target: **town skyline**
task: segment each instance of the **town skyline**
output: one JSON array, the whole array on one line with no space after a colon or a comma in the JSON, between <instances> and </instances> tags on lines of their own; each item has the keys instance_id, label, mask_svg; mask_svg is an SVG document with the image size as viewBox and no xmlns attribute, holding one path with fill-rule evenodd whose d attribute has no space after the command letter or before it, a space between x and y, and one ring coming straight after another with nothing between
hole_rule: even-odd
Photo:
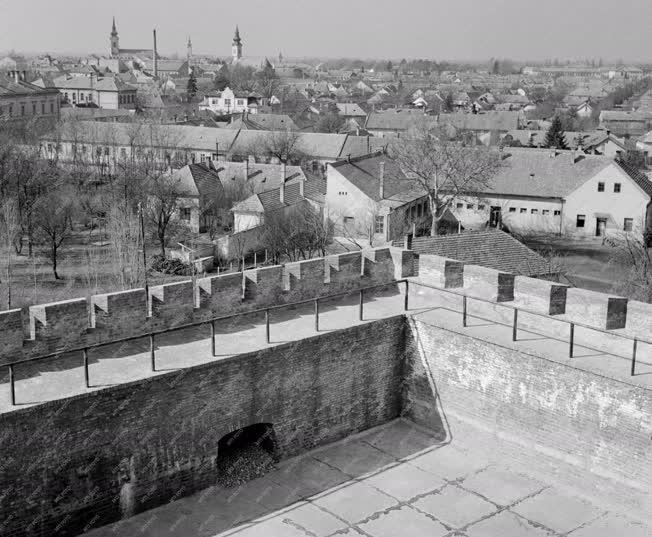
<instances>
[{"instance_id":1,"label":"town skyline","mask_svg":"<svg viewBox=\"0 0 652 537\"><path fill-rule=\"evenodd\" d=\"M336 0L315 25L314 12L301 9L303 3L296 0L278 0L276 10L269 10L266 4L257 0L249 5L250 13L231 6L204 6L195 0L190 0L181 14L168 9L154 9L154 4L148 0L134 6L120 0L109 6L91 6L77 0L69 0L66 13L40 0L28 0L19 6L9 2L0 2L0 17L7 25L0 34L0 50L28 54L45 53L60 54L107 53L111 19L115 16L122 43L128 46L151 47L151 30L157 28L159 52L164 55L185 54L186 38L191 37L195 53L201 55L228 56L232 35L236 25L240 26L247 56L274 56L280 52L287 57L386 59L391 58L428 58L471 62L496 57L535 62L553 58L568 59L603 58L608 63L622 59L626 62L650 62L646 47L646 22L652 18L652 4L636 0L628 8L628 17L618 20L584 0L567 5L559 0L551 0L543 11L533 18L529 3L502 0L497 6L446 6L446 17L461 24L442 25L439 17L444 3L412 0L405 11L397 12L387 0L376 1L362 0L352 5ZM42 13L41 18L30 20L29 32L19 24L9 26L6 21L19 20L23 11ZM506 20L510 31L497 34L491 30ZM618 35L618 40L606 39L607 35ZM71 10L77 13L75 17L66 16ZM82 24L85 19L93 24Z\"/></svg>"}]
</instances>

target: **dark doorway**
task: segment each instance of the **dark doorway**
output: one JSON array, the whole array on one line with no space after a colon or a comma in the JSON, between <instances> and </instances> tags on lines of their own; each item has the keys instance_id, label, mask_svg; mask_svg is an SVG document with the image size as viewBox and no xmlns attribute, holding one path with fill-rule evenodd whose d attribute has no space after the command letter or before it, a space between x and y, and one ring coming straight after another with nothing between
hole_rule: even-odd
<instances>
[{"instance_id":1,"label":"dark doorway","mask_svg":"<svg viewBox=\"0 0 652 537\"><path fill-rule=\"evenodd\" d=\"M607 222L607 218L596 218L596 236L598 237L602 237L605 235Z\"/></svg>"},{"instance_id":2,"label":"dark doorway","mask_svg":"<svg viewBox=\"0 0 652 537\"><path fill-rule=\"evenodd\" d=\"M218 443L217 467L219 484L225 487L231 487L239 485L263 475L273 468L278 459L278 451L276 437L272 424L264 423L259 423L236 430L222 437Z\"/></svg>"},{"instance_id":3,"label":"dark doorway","mask_svg":"<svg viewBox=\"0 0 652 537\"><path fill-rule=\"evenodd\" d=\"M490 214L489 223L490 227L499 227L502 221L502 208L499 206L491 206L490 210Z\"/></svg>"}]
</instances>

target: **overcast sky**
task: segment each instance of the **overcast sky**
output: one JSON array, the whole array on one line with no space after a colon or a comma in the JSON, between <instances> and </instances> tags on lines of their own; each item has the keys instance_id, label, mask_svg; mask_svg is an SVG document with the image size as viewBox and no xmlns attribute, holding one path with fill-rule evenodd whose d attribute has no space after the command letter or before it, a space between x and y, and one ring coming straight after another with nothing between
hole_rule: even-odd
<instances>
[{"instance_id":1,"label":"overcast sky","mask_svg":"<svg viewBox=\"0 0 652 537\"><path fill-rule=\"evenodd\" d=\"M615 3L604 0L470 0L319 0L114 0L107 2L92 0L0 0L0 51L94 52L107 53L111 19L115 15L122 48L151 47L151 29L158 28L159 51L165 54L176 52L184 54L187 35L191 35L195 53L229 55L234 26L239 24L244 44L244 55L275 56L279 50L287 57L306 56L380 58L481 59L498 56L524 59L601 57L645 62L652 58L652 0L621 0Z\"/></svg>"}]
</instances>

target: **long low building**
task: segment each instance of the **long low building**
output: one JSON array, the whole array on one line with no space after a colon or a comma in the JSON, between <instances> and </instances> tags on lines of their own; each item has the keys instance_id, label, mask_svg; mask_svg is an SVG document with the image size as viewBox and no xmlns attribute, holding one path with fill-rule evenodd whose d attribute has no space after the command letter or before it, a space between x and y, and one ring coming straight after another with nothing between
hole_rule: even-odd
<instances>
[{"instance_id":1,"label":"long low building","mask_svg":"<svg viewBox=\"0 0 652 537\"><path fill-rule=\"evenodd\" d=\"M44 89L21 80L17 75L13 78L0 76L0 120L24 120L41 117L59 118L60 102L59 93L56 89L50 88Z\"/></svg>"},{"instance_id":2,"label":"long low building","mask_svg":"<svg viewBox=\"0 0 652 537\"><path fill-rule=\"evenodd\" d=\"M89 163L115 165L122 159L135 157L144 151L152 151L161 162L172 161L179 164L208 162L208 160L241 159L252 157L259 162L279 162L279 154L290 154L294 163L312 164L313 171L318 172L324 165L347 157L367 154L386 145L387 141L372 137L322 133L299 133L284 131L261 131L242 129L227 129L182 125L152 124L132 122L114 122L74 121L59 130L43 138L43 150L47 158L56 155L63 160L87 159Z\"/></svg>"}]
</instances>

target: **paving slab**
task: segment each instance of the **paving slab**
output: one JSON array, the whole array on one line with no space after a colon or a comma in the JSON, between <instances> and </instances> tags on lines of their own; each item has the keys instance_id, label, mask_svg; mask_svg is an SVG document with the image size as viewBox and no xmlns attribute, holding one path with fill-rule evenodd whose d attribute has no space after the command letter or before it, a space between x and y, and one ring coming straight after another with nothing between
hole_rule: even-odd
<instances>
[{"instance_id":1,"label":"paving slab","mask_svg":"<svg viewBox=\"0 0 652 537\"><path fill-rule=\"evenodd\" d=\"M560 533L566 533L595 520L604 514L604 510L599 508L584 500L568 495L557 489L550 488L517 504L511 510L533 522L539 523Z\"/></svg>"},{"instance_id":2,"label":"paving slab","mask_svg":"<svg viewBox=\"0 0 652 537\"><path fill-rule=\"evenodd\" d=\"M606 515L576 530L569 533L567 537L648 537L652 536L652 526L645 525L640 522L632 520L624 516L611 514Z\"/></svg>"},{"instance_id":3,"label":"paving slab","mask_svg":"<svg viewBox=\"0 0 652 537\"><path fill-rule=\"evenodd\" d=\"M442 446L438 446L426 453L405 459L408 463L431 473L437 476L450 480L456 480L463 479L487 467L489 463L487 459L479 455L470 455L468 451L454 447L453 445L446 445Z\"/></svg>"},{"instance_id":4,"label":"paving slab","mask_svg":"<svg viewBox=\"0 0 652 537\"><path fill-rule=\"evenodd\" d=\"M317 494L348 481L350 477L339 470L318 460L311 456L297 457L290 460L281 462L278 466L277 471L269 475L269 479L293 490L300 496L304 498Z\"/></svg>"},{"instance_id":5,"label":"paving slab","mask_svg":"<svg viewBox=\"0 0 652 537\"><path fill-rule=\"evenodd\" d=\"M465 532L469 537L552 537L554 533L543 528L536 527L524 519L508 511L503 511L497 515L490 517L475 524L466 529Z\"/></svg>"},{"instance_id":6,"label":"paving slab","mask_svg":"<svg viewBox=\"0 0 652 537\"><path fill-rule=\"evenodd\" d=\"M502 506L506 506L523 499L544 489L546 485L531 477L500 467L491 467L472 476L465 480L463 485L465 489L475 492L486 498Z\"/></svg>"},{"instance_id":7,"label":"paving slab","mask_svg":"<svg viewBox=\"0 0 652 537\"><path fill-rule=\"evenodd\" d=\"M375 475L365 479L363 482L401 501L407 501L423 494L428 493L445 486L446 482L442 479L430 473L408 464L401 464L385 470Z\"/></svg>"},{"instance_id":8,"label":"paving slab","mask_svg":"<svg viewBox=\"0 0 652 537\"><path fill-rule=\"evenodd\" d=\"M418 429L414 425L403 420L396 420L384 427L376 430L365 436L364 441L382 451L396 458L400 458L414 455L418 451L429 449L443 441L434 434L423 429Z\"/></svg>"},{"instance_id":9,"label":"paving slab","mask_svg":"<svg viewBox=\"0 0 652 537\"><path fill-rule=\"evenodd\" d=\"M301 502L283 512L280 516L285 519L290 521L296 527L304 528L306 535L310 535L313 537L325 537L348 528L348 524L310 502Z\"/></svg>"},{"instance_id":10,"label":"paving slab","mask_svg":"<svg viewBox=\"0 0 652 537\"><path fill-rule=\"evenodd\" d=\"M324 509L338 517L354 524L380 514L390 508L398 505L397 500L363 483L354 481L316 497L313 501L316 505Z\"/></svg>"},{"instance_id":11,"label":"paving slab","mask_svg":"<svg viewBox=\"0 0 652 537\"><path fill-rule=\"evenodd\" d=\"M393 509L371 520L359 525L359 529L363 531L365 535L372 537L441 537L449 533L448 529L438 522L427 516L414 510L409 506L404 506L399 509Z\"/></svg>"},{"instance_id":12,"label":"paving slab","mask_svg":"<svg viewBox=\"0 0 652 537\"><path fill-rule=\"evenodd\" d=\"M413 506L420 511L429 513L452 529L459 529L494 513L498 510L496 506L475 494L462 489L454 485L449 485L439 492L428 495L414 502Z\"/></svg>"},{"instance_id":13,"label":"paving slab","mask_svg":"<svg viewBox=\"0 0 652 537\"><path fill-rule=\"evenodd\" d=\"M395 462L395 458L364 442L357 440L352 440L315 452L313 457L332 467L336 468L348 475L354 477L359 477Z\"/></svg>"}]
</instances>

